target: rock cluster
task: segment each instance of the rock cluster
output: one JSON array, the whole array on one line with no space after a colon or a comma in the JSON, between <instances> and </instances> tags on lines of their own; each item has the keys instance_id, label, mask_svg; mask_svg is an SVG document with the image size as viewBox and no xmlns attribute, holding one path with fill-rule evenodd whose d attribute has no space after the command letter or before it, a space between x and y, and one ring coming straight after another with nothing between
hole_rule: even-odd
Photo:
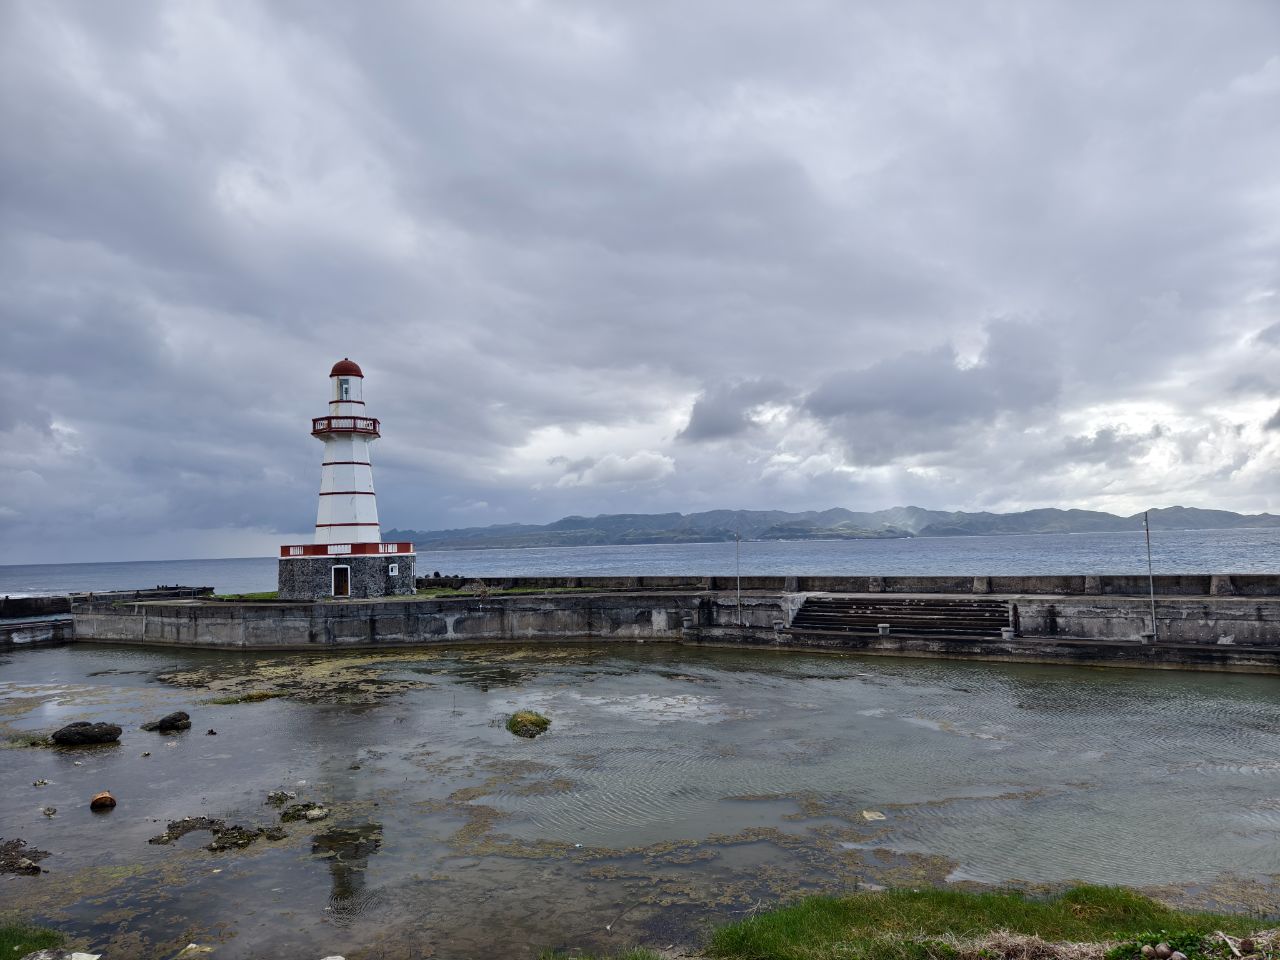
<instances>
[{"instance_id":1,"label":"rock cluster","mask_svg":"<svg viewBox=\"0 0 1280 960\"><path fill-rule=\"evenodd\" d=\"M20 838L11 840L0 840L0 874L37 875L42 872L42 868L38 865L38 861L49 856L49 852L27 847L26 842Z\"/></svg>"},{"instance_id":2,"label":"rock cluster","mask_svg":"<svg viewBox=\"0 0 1280 960\"><path fill-rule=\"evenodd\" d=\"M289 805L283 809L280 815L282 822L313 821L323 819L328 816L328 811L319 803L306 801Z\"/></svg>"},{"instance_id":3,"label":"rock cluster","mask_svg":"<svg viewBox=\"0 0 1280 960\"><path fill-rule=\"evenodd\" d=\"M190 817L169 822L165 832L148 840L151 844L168 845L191 832L206 830L212 833L212 839L204 849L214 852L246 848L260 838L274 841L284 839L287 834L277 827L260 828L235 825L228 826L223 819L205 817Z\"/></svg>"},{"instance_id":4,"label":"rock cluster","mask_svg":"<svg viewBox=\"0 0 1280 960\"><path fill-rule=\"evenodd\" d=\"M118 742L122 732L121 726L102 722L77 721L67 725L54 732L51 738L54 743L63 746L76 746L102 744Z\"/></svg>"}]
</instances>

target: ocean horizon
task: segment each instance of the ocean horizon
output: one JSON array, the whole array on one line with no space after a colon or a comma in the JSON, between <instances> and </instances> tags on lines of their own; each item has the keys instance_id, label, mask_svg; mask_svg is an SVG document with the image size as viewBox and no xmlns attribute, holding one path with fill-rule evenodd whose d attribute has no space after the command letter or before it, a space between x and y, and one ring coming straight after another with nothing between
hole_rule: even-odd
<instances>
[{"instance_id":1,"label":"ocean horizon","mask_svg":"<svg viewBox=\"0 0 1280 960\"><path fill-rule=\"evenodd\" d=\"M1130 532L998 535L867 540L742 541L738 554L742 575L997 575L1138 574L1147 572L1146 542L1141 530ZM437 573L470 577L632 575L732 575L738 567L733 542L617 545L418 551L418 575ZM261 592L276 589L277 556L258 557L33 564L0 564L0 595L21 596L136 589L160 585L209 586L219 593ZM1152 538L1152 564L1157 574L1214 573L1280 573L1280 528L1160 531Z\"/></svg>"}]
</instances>

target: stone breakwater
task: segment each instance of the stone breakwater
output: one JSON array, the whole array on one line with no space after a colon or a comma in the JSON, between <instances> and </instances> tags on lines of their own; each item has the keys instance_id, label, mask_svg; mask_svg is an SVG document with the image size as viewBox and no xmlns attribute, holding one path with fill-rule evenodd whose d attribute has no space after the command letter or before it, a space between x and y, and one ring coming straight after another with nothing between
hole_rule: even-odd
<instances>
[{"instance_id":1,"label":"stone breakwater","mask_svg":"<svg viewBox=\"0 0 1280 960\"><path fill-rule=\"evenodd\" d=\"M75 640L219 648L308 650L408 645L579 640L680 642L844 650L901 656L1082 663L1280 673L1280 577L1225 578L1161 577L1156 604L1157 637L1152 641L1149 598L1121 592L1131 578L743 578L741 600L730 578L581 578L528 582L530 578L486 582L487 595L324 603L178 601L81 603L74 609ZM828 628L798 614L820 599L840 598L852 613ZM998 609L998 623L971 630L962 616L964 593L980 595L983 609ZM546 590L542 593L502 594L503 589ZM1040 587L1036 592L1012 592L1010 586ZM1202 595L1182 592L1197 585L1207 589Z\"/></svg>"}]
</instances>

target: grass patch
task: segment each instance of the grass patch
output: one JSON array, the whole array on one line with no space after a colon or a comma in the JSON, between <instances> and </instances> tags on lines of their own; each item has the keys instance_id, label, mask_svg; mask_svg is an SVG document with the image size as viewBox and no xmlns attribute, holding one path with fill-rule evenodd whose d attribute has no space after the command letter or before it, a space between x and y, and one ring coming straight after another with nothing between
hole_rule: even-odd
<instances>
[{"instance_id":1,"label":"grass patch","mask_svg":"<svg viewBox=\"0 0 1280 960\"><path fill-rule=\"evenodd\" d=\"M0 957L17 958L38 950L53 948L62 945L64 938L62 934L54 930L17 923L13 924L0 924Z\"/></svg>"},{"instance_id":2,"label":"grass patch","mask_svg":"<svg viewBox=\"0 0 1280 960\"><path fill-rule=\"evenodd\" d=\"M48 735L42 733L27 732L7 734L3 741L5 746L17 748L53 746L53 744Z\"/></svg>"},{"instance_id":3,"label":"grass patch","mask_svg":"<svg viewBox=\"0 0 1280 960\"><path fill-rule=\"evenodd\" d=\"M555 951L546 951L540 954L538 960L662 960L661 955L648 949L638 948L607 954L593 954L567 953Z\"/></svg>"},{"instance_id":4,"label":"grass patch","mask_svg":"<svg viewBox=\"0 0 1280 960\"><path fill-rule=\"evenodd\" d=\"M1218 930L1242 935L1257 925L1247 917L1176 911L1128 889L1080 885L1053 897L1036 900L1015 892L979 893L929 889L858 893L844 897L814 897L716 930L708 951L711 957L742 960L949 960L962 956L953 942L977 940L998 931L1037 936L1051 942L1108 942L1132 940L1148 933L1206 935Z\"/></svg>"},{"instance_id":5,"label":"grass patch","mask_svg":"<svg viewBox=\"0 0 1280 960\"><path fill-rule=\"evenodd\" d=\"M211 599L223 601L257 601L274 600L278 599L278 591L266 591L263 592L222 595L214 595Z\"/></svg>"},{"instance_id":6,"label":"grass patch","mask_svg":"<svg viewBox=\"0 0 1280 960\"><path fill-rule=\"evenodd\" d=\"M283 696L281 692L262 690L258 690L208 699L202 702L207 704L220 705L230 705L260 702L277 698Z\"/></svg>"},{"instance_id":7,"label":"grass patch","mask_svg":"<svg viewBox=\"0 0 1280 960\"><path fill-rule=\"evenodd\" d=\"M507 730L516 736L530 739L546 732L551 723L550 719L539 713L529 710L519 710L508 717L505 725Z\"/></svg>"}]
</instances>

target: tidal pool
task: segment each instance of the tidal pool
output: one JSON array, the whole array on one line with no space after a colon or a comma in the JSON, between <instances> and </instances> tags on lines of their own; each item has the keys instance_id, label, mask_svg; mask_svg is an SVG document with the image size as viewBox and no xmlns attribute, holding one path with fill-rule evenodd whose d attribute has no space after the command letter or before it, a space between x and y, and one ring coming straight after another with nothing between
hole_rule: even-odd
<instances>
[{"instance_id":1,"label":"tidal pool","mask_svg":"<svg viewBox=\"0 0 1280 960\"><path fill-rule=\"evenodd\" d=\"M0 875L0 909L61 928L110 957L167 957L189 942L213 945L216 958L536 957L543 948L697 947L710 926L799 895L877 884L1055 885L1074 880L1133 885L1180 904L1280 913L1280 686L1273 677L954 662L645 644L456 647L357 653L262 655L80 644L0 656L0 737L8 739L80 719L113 721L125 728L120 746L59 750L12 745L1 751L0 835L48 852L40 877ZM148 844L170 820L202 815L253 828L279 823L266 795L281 789L329 808L328 820L285 824L286 838L228 852L208 853L209 833L194 832L169 845ZM521 706L550 715L551 731L534 741L512 737L500 721ZM138 730L140 723L178 708L191 712L193 729L169 736ZM105 788L120 801L114 811L90 813L88 799Z\"/></svg>"}]
</instances>

